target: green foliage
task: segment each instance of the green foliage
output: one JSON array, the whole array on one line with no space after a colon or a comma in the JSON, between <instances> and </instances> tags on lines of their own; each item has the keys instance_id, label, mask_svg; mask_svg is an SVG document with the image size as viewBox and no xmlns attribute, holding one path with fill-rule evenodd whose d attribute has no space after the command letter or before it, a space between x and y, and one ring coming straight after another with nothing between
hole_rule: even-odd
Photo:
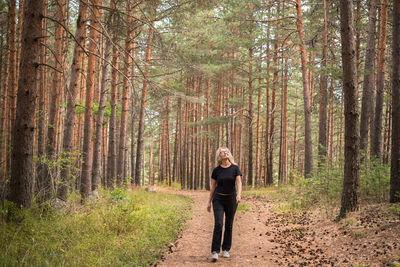
<instances>
[{"instance_id":1,"label":"green foliage","mask_svg":"<svg viewBox=\"0 0 400 267\"><path fill-rule=\"evenodd\" d=\"M306 209L317 204L323 209L328 217L334 216L335 208L340 207L343 183L343 171L344 162L340 161L332 167L328 163L324 163L316 169L313 177L308 179L302 178L296 179L295 186L295 195L292 195L289 202L291 207L295 209ZM380 164L375 160L365 160L360 171L360 200L363 202L380 202L388 200L389 195L390 177L390 170L389 166Z\"/></svg>"},{"instance_id":2,"label":"green foliage","mask_svg":"<svg viewBox=\"0 0 400 267\"><path fill-rule=\"evenodd\" d=\"M250 205L245 203L240 203L237 208L237 211L247 212L252 210Z\"/></svg>"},{"instance_id":3,"label":"green foliage","mask_svg":"<svg viewBox=\"0 0 400 267\"><path fill-rule=\"evenodd\" d=\"M95 102L93 104L93 113L94 115L98 115L99 109L99 103Z\"/></svg>"},{"instance_id":4,"label":"green foliage","mask_svg":"<svg viewBox=\"0 0 400 267\"><path fill-rule=\"evenodd\" d=\"M79 172L80 168L76 165L76 161L80 155L80 151L75 151L71 152L63 152L55 158L49 158L46 154L39 157L35 157L34 160L37 165L42 167L42 168L46 167L45 169L47 170L54 181L57 185L59 182L59 173L56 169L61 169L70 168L70 177L67 177L67 182L72 183L75 179L75 175Z\"/></svg>"},{"instance_id":5,"label":"green foliage","mask_svg":"<svg viewBox=\"0 0 400 267\"><path fill-rule=\"evenodd\" d=\"M104 110L104 117L107 118L111 117L111 107L109 102L107 102Z\"/></svg>"},{"instance_id":6,"label":"green foliage","mask_svg":"<svg viewBox=\"0 0 400 267\"><path fill-rule=\"evenodd\" d=\"M85 105L84 105L82 100L80 99L79 99L76 104L75 113L76 115L83 114L85 111Z\"/></svg>"},{"instance_id":7,"label":"green foliage","mask_svg":"<svg viewBox=\"0 0 400 267\"><path fill-rule=\"evenodd\" d=\"M385 201L389 199L390 181L390 166L381 164L378 159L367 160L361 164L360 173L360 192L362 201L375 202L380 202Z\"/></svg>"},{"instance_id":8,"label":"green foliage","mask_svg":"<svg viewBox=\"0 0 400 267\"><path fill-rule=\"evenodd\" d=\"M111 198L111 199L116 200L130 200L130 199L126 194L126 187L119 187L110 192Z\"/></svg>"},{"instance_id":9,"label":"green foliage","mask_svg":"<svg viewBox=\"0 0 400 267\"><path fill-rule=\"evenodd\" d=\"M175 240L184 222L190 215L191 206L188 198L161 193L147 193L142 190L133 192L121 190L115 190L111 192L100 192L103 196L95 202L90 201L83 206L79 205L79 194L72 193L65 211L52 210L51 212L41 213L39 209L35 207L21 211L23 218L19 223L6 221L6 211L10 203L4 203L1 208L0 233L0 251L0 266L126 266L148 266L156 263L167 248L167 244ZM127 198L117 199L111 196L123 196Z\"/></svg>"},{"instance_id":10,"label":"green foliage","mask_svg":"<svg viewBox=\"0 0 400 267\"><path fill-rule=\"evenodd\" d=\"M332 166L326 161L314 170L314 174L311 178L297 177L294 180L294 185L288 185L263 189L246 191L242 194L250 194L259 197L270 198L280 201L276 209L283 213L298 210L305 210L317 206L324 212L327 217L332 217L336 215L341 203L342 188L343 186L344 163L341 159ZM367 158L362 164L360 170L360 199L361 203L376 203L388 201L389 197L390 183L390 166L383 165L374 159L369 160ZM390 208L393 212L400 212L400 209L397 205Z\"/></svg>"}]
</instances>

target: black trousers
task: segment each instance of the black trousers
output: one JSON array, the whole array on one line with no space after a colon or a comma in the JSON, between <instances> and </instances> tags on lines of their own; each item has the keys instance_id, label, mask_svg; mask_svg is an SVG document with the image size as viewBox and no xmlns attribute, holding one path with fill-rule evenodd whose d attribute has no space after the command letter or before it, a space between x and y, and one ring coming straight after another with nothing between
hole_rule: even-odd
<instances>
[{"instance_id":1,"label":"black trousers","mask_svg":"<svg viewBox=\"0 0 400 267\"><path fill-rule=\"evenodd\" d=\"M232 230L234 218L235 213L237 208L236 199L236 193L228 196L223 196L215 193L212 201L213 207L215 224L214 225L213 237L212 241L211 252L215 251L219 253L221 248L221 244L222 232L224 213L225 213L225 222L224 239L222 245L222 250L230 251L232 240Z\"/></svg>"}]
</instances>

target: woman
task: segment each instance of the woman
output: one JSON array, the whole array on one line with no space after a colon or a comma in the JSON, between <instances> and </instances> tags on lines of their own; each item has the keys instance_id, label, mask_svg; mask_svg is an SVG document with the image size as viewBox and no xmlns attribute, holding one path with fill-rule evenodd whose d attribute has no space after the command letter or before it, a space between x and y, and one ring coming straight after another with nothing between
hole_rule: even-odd
<instances>
[{"instance_id":1,"label":"woman","mask_svg":"<svg viewBox=\"0 0 400 267\"><path fill-rule=\"evenodd\" d=\"M217 261L221 246L222 228L223 218L225 212L225 224L224 239L222 245L222 256L226 258L230 257L229 252L232 240L232 229L235 212L238 204L241 200L241 195L242 187L241 178L242 174L238 166L235 162L228 148L224 147L219 147L216 153L216 157L217 167L212 171L211 180L210 194L207 209L209 213L211 210L211 202L213 207L215 223L211 250L213 262Z\"/></svg>"}]
</instances>

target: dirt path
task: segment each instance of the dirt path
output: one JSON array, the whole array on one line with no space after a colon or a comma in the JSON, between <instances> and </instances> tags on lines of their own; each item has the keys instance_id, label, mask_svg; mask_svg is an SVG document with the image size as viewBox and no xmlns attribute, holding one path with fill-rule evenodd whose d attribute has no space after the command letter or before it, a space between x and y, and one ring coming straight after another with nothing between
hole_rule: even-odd
<instances>
[{"instance_id":1,"label":"dirt path","mask_svg":"<svg viewBox=\"0 0 400 267\"><path fill-rule=\"evenodd\" d=\"M341 223L335 223L310 212L306 212L290 215L282 215L274 213L271 209L275 203L269 200L252 196L243 196L242 203L250 206L252 211L240 211L236 213L233 229L233 238L230 258L226 259L221 257L216 263L212 263L210 250L213 227L213 214L207 212L206 207L209 192L203 191L173 191L169 189L159 189L171 193L188 196L194 200L193 217L188 223L182 234L166 256L157 266L169 267L182 266L339 266L365 265L370 266L388 266L395 261L400 261L400 218L393 216L384 208L382 212L377 212L378 208L373 206L360 212L350 219Z\"/></svg>"},{"instance_id":2,"label":"dirt path","mask_svg":"<svg viewBox=\"0 0 400 267\"><path fill-rule=\"evenodd\" d=\"M172 249L172 253L169 253L166 257L158 266L214 266L217 264L211 262L211 254L210 249L212 237L213 225L213 214L206 211L206 206L209 192L201 191L194 192L186 191L176 191L175 193L191 197L194 201L193 217L189 222L181 237ZM273 256L270 251L273 249L274 244L266 239L264 235L267 228L265 224L261 221L257 213L246 211L247 212L239 211L236 214L233 229L233 236L232 247L230 251L231 258L220 258L217 263L218 266L274 266L275 263L271 260ZM263 209L268 211L268 205L264 204ZM243 203L249 204L249 201L244 198Z\"/></svg>"}]
</instances>

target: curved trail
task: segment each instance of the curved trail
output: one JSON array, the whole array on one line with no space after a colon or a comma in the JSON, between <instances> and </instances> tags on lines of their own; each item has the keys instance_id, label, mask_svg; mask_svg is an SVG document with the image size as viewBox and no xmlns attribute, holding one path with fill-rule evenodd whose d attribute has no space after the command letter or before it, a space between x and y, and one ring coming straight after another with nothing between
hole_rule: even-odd
<instances>
[{"instance_id":1,"label":"curved trail","mask_svg":"<svg viewBox=\"0 0 400 267\"><path fill-rule=\"evenodd\" d=\"M260 213L254 212L254 210L259 210L268 211L267 203L257 203L260 207L254 207L254 201L251 201L252 211L237 211L235 217L233 228L233 234L232 247L230 251L231 258L222 258L220 252L220 259L215 263L211 263L211 254L210 250L212 237L213 225L213 214L206 211L206 206L209 192L205 191L173 191L168 189L170 193L178 194L190 197L194 200L193 216L182 233L182 237L177 240L171 251L157 266L225 266L274 266L273 256L270 252L275 245L266 238L265 233L269 230L260 218ZM249 203L248 199L244 198L241 203Z\"/></svg>"},{"instance_id":2,"label":"curved trail","mask_svg":"<svg viewBox=\"0 0 400 267\"><path fill-rule=\"evenodd\" d=\"M388 266L395 261L400 262L400 217L390 213L387 207L381 208L379 212L375 206L367 207L362 211L354 214L352 218L337 223L311 211L284 215L273 212L271 208L277 204L272 200L251 195L247 195L242 198L242 203L251 206L251 211L237 211L234 222L232 247L230 251L231 257L226 259L221 257L216 263L212 263L210 250L213 227L213 214L207 212L206 207L209 191L174 191L170 189L160 188L161 191L187 196L194 200L193 217L187 224L181 236L171 248L169 253L157 266L169 267L182 266L291 266L346 266L353 265Z\"/></svg>"}]
</instances>

